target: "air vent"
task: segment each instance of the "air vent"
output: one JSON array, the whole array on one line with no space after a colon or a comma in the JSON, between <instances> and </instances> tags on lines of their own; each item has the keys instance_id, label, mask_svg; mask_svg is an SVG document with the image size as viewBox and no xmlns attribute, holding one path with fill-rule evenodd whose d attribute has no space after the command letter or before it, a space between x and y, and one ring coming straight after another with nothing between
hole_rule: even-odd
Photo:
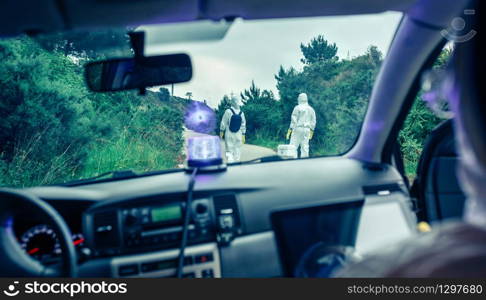
<instances>
[{"instance_id":1,"label":"air vent","mask_svg":"<svg viewBox=\"0 0 486 300\"><path fill-rule=\"evenodd\" d=\"M213 201L214 199L214 206L216 214L217 215L225 215L230 214L234 216L235 218L235 224L238 228L240 225L240 217L237 203L236 196L235 194L225 194L227 195L222 195L214 196Z\"/></svg>"},{"instance_id":2,"label":"air vent","mask_svg":"<svg viewBox=\"0 0 486 300\"><path fill-rule=\"evenodd\" d=\"M117 247L119 244L118 226L118 222L117 211L113 210L114 211L109 211L97 213L94 216L94 238L95 244L97 248L102 248Z\"/></svg>"},{"instance_id":3,"label":"air vent","mask_svg":"<svg viewBox=\"0 0 486 300\"><path fill-rule=\"evenodd\" d=\"M385 196L390 194L394 192L403 192L402 188L401 187L398 183L393 183L391 184L375 185L369 186L365 186L363 187L363 191L365 195L376 195Z\"/></svg>"}]
</instances>

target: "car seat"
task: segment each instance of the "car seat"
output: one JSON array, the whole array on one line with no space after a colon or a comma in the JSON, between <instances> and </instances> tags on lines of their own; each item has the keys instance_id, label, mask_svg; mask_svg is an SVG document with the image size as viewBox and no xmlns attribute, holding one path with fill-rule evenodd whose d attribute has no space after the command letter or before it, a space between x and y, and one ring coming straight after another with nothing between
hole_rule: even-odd
<instances>
[{"instance_id":1,"label":"car seat","mask_svg":"<svg viewBox=\"0 0 486 300\"><path fill-rule=\"evenodd\" d=\"M458 181L456 174L456 167L459 160L455 145L453 124L453 120L451 119L440 124L432 131L427 139L418 165L417 174L411 189L411 195L417 199L418 217L420 221L426 221L431 223L453 218L459 218L462 216L465 196L460 187Z\"/></svg>"}]
</instances>

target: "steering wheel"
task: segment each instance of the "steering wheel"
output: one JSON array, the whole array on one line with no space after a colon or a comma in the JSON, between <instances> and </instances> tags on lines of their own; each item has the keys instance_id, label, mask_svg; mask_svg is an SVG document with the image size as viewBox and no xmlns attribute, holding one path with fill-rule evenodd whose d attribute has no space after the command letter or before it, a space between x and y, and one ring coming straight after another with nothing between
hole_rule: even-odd
<instances>
[{"instance_id":1,"label":"steering wheel","mask_svg":"<svg viewBox=\"0 0 486 300\"><path fill-rule=\"evenodd\" d=\"M7 277L76 277L77 273L77 258L70 231L64 220L56 210L47 203L36 196L24 191L9 189L0 189L0 263L1 267L0 276ZM14 234L13 227L13 221L17 213L26 211L43 219L46 223L50 225L57 234L62 252L61 258L62 262L60 266L45 266L32 258L21 248Z\"/></svg>"}]
</instances>

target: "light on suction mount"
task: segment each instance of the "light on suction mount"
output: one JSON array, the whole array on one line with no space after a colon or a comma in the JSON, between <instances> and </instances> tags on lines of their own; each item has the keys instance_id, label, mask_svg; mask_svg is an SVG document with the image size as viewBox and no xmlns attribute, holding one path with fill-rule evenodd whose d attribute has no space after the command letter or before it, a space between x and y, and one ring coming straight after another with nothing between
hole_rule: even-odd
<instances>
[{"instance_id":1,"label":"light on suction mount","mask_svg":"<svg viewBox=\"0 0 486 300\"><path fill-rule=\"evenodd\" d=\"M220 138L217 136L206 135L204 136L199 136L191 137L187 139L187 169L197 168L201 171L217 171L226 169L226 166L223 162Z\"/></svg>"}]
</instances>

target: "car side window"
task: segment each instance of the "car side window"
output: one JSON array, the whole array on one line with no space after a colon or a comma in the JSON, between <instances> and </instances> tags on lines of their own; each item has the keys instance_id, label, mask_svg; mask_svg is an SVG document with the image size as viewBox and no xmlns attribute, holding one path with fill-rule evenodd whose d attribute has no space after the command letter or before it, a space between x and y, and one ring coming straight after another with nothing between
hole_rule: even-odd
<instances>
[{"instance_id":1,"label":"car side window","mask_svg":"<svg viewBox=\"0 0 486 300\"><path fill-rule=\"evenodd\" d=\"M425 94L423 88L418 94L399 134L398 141L403 158L405 175L411 184L417 175L417 169L420 158L422 154L424 145L431 131L444 120L436 116L428 106L425 100ZM446 45L433 65L433 70L445 69L447 62L451 56L452 50L451 45Z\"/></svg>"}]
</instances>

